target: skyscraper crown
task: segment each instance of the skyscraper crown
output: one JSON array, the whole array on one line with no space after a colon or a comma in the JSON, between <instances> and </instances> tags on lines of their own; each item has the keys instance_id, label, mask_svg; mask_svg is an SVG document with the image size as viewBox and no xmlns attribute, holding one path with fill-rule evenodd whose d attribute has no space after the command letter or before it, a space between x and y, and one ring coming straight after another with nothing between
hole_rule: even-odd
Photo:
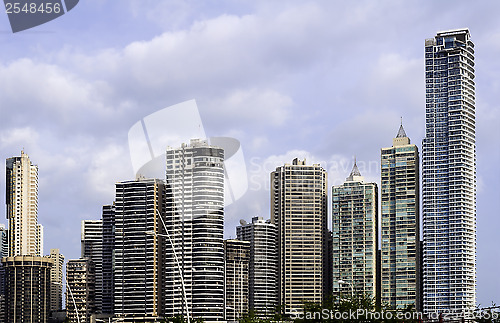
<instances>
[{"instance_id":1,"label":"skyscraper crown","mask_svg":"<svg viewBox=\"0 0 500 323\"><path fill-rule=\"evenodd\" d=\"M403 138L407 137L407 136L403 127L402 122L399 129L399 130L397 134L396 138Z\"/></svg>"},{"instance_id":2,"label":"skyscraper crown","mask_svg":"<svg viewBox=\"0 0 500 323\"><path fill-rule=\"evenodd\" d=\"M364 179L361 174L357 165L356 158L355 159L353 168L349 176L346 180L347 181L363 181Z\"/></svg>"}]
</instances>

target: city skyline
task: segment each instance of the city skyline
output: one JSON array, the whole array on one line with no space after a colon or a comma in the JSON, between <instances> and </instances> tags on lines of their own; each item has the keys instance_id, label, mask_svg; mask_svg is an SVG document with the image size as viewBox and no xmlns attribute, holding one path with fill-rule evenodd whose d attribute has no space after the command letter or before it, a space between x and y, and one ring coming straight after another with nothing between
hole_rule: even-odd
<instances>
[{"instance_id":1,"label":"city skyline","mask_svg":"<svg viewBox=\"0 0 500 323\"><path fill-rule=\"evenodd\" d=\"M133 178L127 149L126 134L131 125L144 116L170 105L196 97L207 134L234 137L241 141L249 175L249 191L238 203L227 209L225 237L235 236L234 229L241 218L248 220L257 215L269 218L268 173L276 167L296 157L307 159L308 163L322 162L329 174L329 186L341 183L349 174L354 154L366 180L379 183L379 148L385 146L403 115L406 132L420 148L425 129L424 40L441 30L468 27L478 50L476 54L478 171L478 304L500 303L496 292L500 287L495 271L500 257L494 247L497 243L499 175L498 130L499 116L495 101L498 84L500 26L494 14L499 5L489 1L476 5L445 2L437 4L409 2L404 5L385 0L375 7L368 2L356 4L313 2L302 4L290 2L279 6L260 2L236 4L223 3L209 7L188 2L183 5L128 1L118 8L109 1L98 3L82 3L67 15L30 33L0 36L4 50L0 63L0 83L4 89L0 98L1 111L0 154L5 158L18 155L22 147L39 167L39 221L45 228L45 250L58 247L67 259L78 258L80 220L100 218L102 206L112 200L115 182ZM126 21L137 22L132 29L114 20L115 15ZM87 28L91 16L93 28Z\"/></svg>"}]
</instances>

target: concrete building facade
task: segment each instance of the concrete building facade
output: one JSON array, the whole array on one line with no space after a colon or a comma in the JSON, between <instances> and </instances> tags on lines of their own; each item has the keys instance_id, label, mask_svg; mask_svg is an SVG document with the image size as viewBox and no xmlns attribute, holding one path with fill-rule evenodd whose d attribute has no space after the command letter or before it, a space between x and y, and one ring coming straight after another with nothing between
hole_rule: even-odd
<instances>
[{"instance_id":1,"label":"concrete building facade","mask_svg":"<svg viewBox=\"0 0 500 323\"><path fill-rule=\"evenodd\" d=\"M67 262L66 271L66 305L67 317L71 323L72 322L91 323L91 317L95 311L95 270L92 259L87 258L85 259L72 259Z\"/></svg>"},{"instance_id":2,"label":"concrete building facade","mask_svg":"<svg viewBox=\"0 0 500 323\"><path fill-rule=\"evenodd\" d=\"M2 258L2 263L5 273L6 300L5 305L5 322L18 322L47 323L50 313L50 272L53 265L53 260L47 257L27 256L18 256L14 257L6 257Z\"/></svg>"},{"instance_id":3,"label":"concrete building facade","mask_svg":"<svg viewBox=\"0 0 500 323\"><path fill-rule=\"evenodd\" d=\"M224 319L231 322L238 320L248 313L248 303L249 291L248 287L249 279L250 242L238 240L231 239L227 240L224 240L224 252L225 274L224 298L225 302L224 307Z\"/></svg>"},{"instance_id":4,"label":"concrete building facade","mask_svg":"<svg viewBox=\"0 0 500 323\"><path fill-rule=\"evenodd\" d=\"M81 223L81 259L91 259L93 263L92 265L94 272L94 283L96 287L94 295L95 299L94 310L98 313L102 313L102 287L103 279L102 272L103 260L102 256L103 247L102 243L103 239L102 229L102 220L83 220Z\"/></svg>"},{"instance_id":5,"label":"concrete building facade","mask_svg":"<svg viewBox=\"0 0 500 323\"><path fill-rule=\"evenodd\" d=\"M22 151L20 157L14 157L6 159L6 207L7 211L6 215L9 222L9 256L28 255L41 257L43 250L43 230L42 226L38 224L38 166L34 165L29 158L29 156Z\"/></svg>"},{"instance_id":6,"label":"concrete building facade","mask_svg":"<svg viewBox=\"0 0 500 323\"><path fill-rule=\"evenodd\" d=\"M64 255L61 254L59 249L50 249L50 253L48 257L52 259L54 263L50 271L50 311L58 311L62 310L63 290L63 279Z\"/></svg>"},{"instance_id":7,"label":"concrete building facade","mask_svg":"<svg viewBox=\"0 0 500 323\"><path fill-rule=\"evenodd\" d=\"M304 301L320 303L325 295L324 282L324 277L327 271L326 257L327 243L327 172L318 164L307 166L304 160L294 159L292 163L277 167L275 171L271 173L271 220L277 227L278 265L278 304L283 306L284 314L291 314L302 310Z\"/></svg>"}]
</instances>

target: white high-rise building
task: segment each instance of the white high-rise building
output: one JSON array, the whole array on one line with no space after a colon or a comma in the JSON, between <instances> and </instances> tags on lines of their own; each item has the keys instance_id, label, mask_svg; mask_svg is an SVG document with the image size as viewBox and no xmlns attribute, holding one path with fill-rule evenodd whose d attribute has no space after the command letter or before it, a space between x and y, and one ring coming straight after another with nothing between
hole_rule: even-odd
<instances>
[{"instance_id":1,"label":"white high-rise building","mask_svg":"<svg viewBox=\"0 0 500 323\"><path fill-rule=\"evenodd\" d=\"M436 37L425 40L426 92L426 133L423 142L422 188L423 196L423 264L423 306L424 312L431 313L447 311L462 313L466 310L474 308L476 303L476 163L475 118L474 48L468 28L437 33Z\"/></svg>"},{"instance_id":2,"label":"white high-rise building","mask_svg":"<svg viewBox=\"0 0 500 323\"><path fill-rule=\"evenodd\" d=\"M43 227L37 222L38 216L38 166L32 164L27 154L22 151L20 157L14 157L6 159L6 195L7 217L9 221L9 256L27 255L36 256L41 256L43 249Z\"/></svg>"},{"instance_id":3,"label":"white high-rise building","mask_svg":"<svg viewBox=\"0 0 500 323\"><path fill-rule=\"evenodd\" d=\"M63 281L63 276L64 256L61 254L59 249L50 249L50 253L49 257L54 260L54 264L50 270L50 311L57 311L62 310Z\"/></svg>"},{"instance_id":4,"label":"white high-rise building","mask_svg":"<svg viewBox=\"0 0 500 323\"><path fill-rule=\"evenodd\" d=\"M224 200L224 150L201 140L191 140L190 145L183 144L180 148L166 150L166 205L165 222L167 228L165 250L165 302L166 316L184 315L209 321L223 320L224 310L224 249L223 242Z\"/></svg>"}]
</instances>

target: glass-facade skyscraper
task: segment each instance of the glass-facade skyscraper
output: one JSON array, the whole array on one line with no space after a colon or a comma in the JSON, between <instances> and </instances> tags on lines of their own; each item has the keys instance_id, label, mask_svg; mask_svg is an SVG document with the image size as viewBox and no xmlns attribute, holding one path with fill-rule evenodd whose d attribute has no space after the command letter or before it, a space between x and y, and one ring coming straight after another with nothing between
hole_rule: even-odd
<instances>
[{"instance_id":1,"label":"glass-facade skyscraper","mask_svg":"<svg viewBox=\"0 0 500 323\"><path fill-rule=\"evenodd\" d=\"M419 156L417 146L410 143L402 124L391 147L381 149L381 295L382 303L387 304L394 308L405 308L411 304L420 309L420 235L419 206L420 202L419 189Z\"/></svg>"},{"instance_id":2,"label":"glass-facade skyscraper","mask_svg":"<svg viewBox=\"0 0 500 323\"><path fill-rule=\"evenodd\" d=\"M426 131L423 143L423 161L422 170L424 261L423 277L424 281L424 312L462 311L476 307L476 180L474 50L468 28L437 33L434 38L425 40L426 92Z\"/></svg>"},{"instance_id":3,"label":"glass-facade skyscraper","mask_svg":"<svg viewBox=\"0 0 500 323\"><path fill-rule=\"evenodd\" d=\"M262 217L253 217L251 224L241 219L240 224L237 228L237 239L250 242L249 279L249 308L253 311L256 316L265 318L270 317L274 314L277 303L277 248L276 244L277 234L277 227L269 220L265 221Z\"/></svg>"},{"instance_id":4,"label":"glass-facade skyscraper","mask_svg":"<svg viewBox=\"0 0 500 323\"><path fill-rule=\"evenodd\" d=\"M333 293L339 295L348 295L356 293L361 293L373 297L377 297L377 261L378 239L378 188L376 183L366 183L355 162L353 169L344 184L332 187L332 213L333 285Z\"/></svg>"}]
</instances>

